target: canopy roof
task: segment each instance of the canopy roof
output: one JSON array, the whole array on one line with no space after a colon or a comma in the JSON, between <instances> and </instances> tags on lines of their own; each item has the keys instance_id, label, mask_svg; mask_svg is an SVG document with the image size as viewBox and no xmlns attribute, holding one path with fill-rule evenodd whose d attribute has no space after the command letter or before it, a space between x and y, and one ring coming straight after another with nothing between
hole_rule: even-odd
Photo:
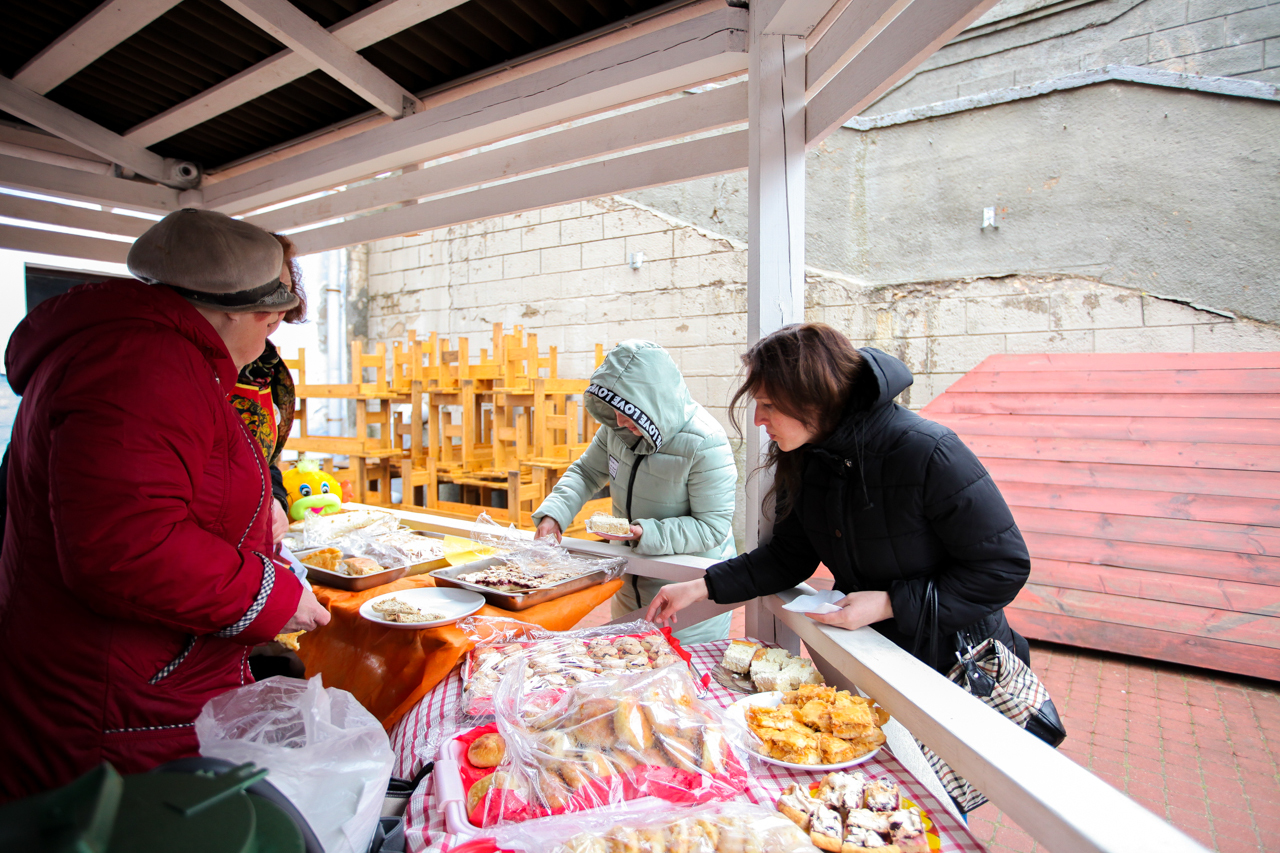
<instances>
[{"instance_id":1,"label":"canopy roof","mask_svg":"<svg viewBox=\"0 0 1280 853\"><path fill-rule=\"evenodd\" d=\"M113 208L158 213L195 205L243 216L272 230L302 230L295 239L306 253L478 219L747 168L749 156L749 64L754 16L757 39L779 37L788 45L787 69L803 69L803 84L788 78L806 146L817 144L981 14L995 0L758 0L755 12L715 0L382 0L108 0L12 0L0 9L0 186L105 205L101 212L0 194L0 216L133 237L147 222L109 212ZM0 225L0 246L118 262L127 243Z\"/></svg>"}]
</instances>

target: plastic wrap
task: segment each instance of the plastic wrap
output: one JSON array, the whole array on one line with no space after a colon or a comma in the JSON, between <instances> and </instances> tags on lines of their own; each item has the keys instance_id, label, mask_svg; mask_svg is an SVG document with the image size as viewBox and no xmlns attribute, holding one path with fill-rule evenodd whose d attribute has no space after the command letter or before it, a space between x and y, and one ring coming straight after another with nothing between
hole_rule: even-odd
<instances>
[{"instance_id":1,"label":"plastic wrap","mask_svg":"<svg viewBox=\"0 0 1280 853\"><path fill-rule=\"evenodd\" d=\"M476 827L523 821L555 814L594 809L650 797L670 803L689 805L734 797L747 782L747 772L712 711L697 698L695 685L685 668L671 666L598 678L562 691L528 689L526 678L533 656L523 652L503 678L494 697L497 731L505 742L505 755L494 769L475 767L461 750L457 755L469 822ZM461 738L477 737L474 730Z\"/></svg>"},{"instance_id":2,"label":"plastic wrap","mask_svg":"<svg viewBox=\"0 0 1280 853\"><path fill-rule=\"evenodd\" d=\"M301 550L329 545L358 529L384 533L399 527L399 521L393 514L384 511L368 509L352 509L328 515L310 514L303 518L300 532L292 528L289 536L297 546L294 550Z\"/></svg>"},{"instance_id":3,"label":"plastic wrap","mask_svg":"<svg viewBox=\"0 0 1280 853\"><path fill-rule=\"evenodd\" d=\"M421 536L404 527L376 524L369 527L356 529L336 540L333 546L353 555L371 559L387 568L418 564L442 559L444 554L443 540Z\"/></svg>"},{"instance_id":4,"label":"plastic wrap","mask_svg":"<svg viewBox=\"0 0 1280 853\"><path fill-rule=\"evenodd\" d=\"M496 828L492 833L496 848L553 853L756 853L813 853L817 850L806 832L767 806L735 802L711 804L674 810L668 806L643 808L626 807L589 814L547 818L515 827Z\"/></svg>"},{"instance_id":5,"label":"plastic wrap","mask_svg":"<svg viewBox=\"0 0 1280 853\"><path fill-rule=\"evenodd\" d=\"M319 675L306 682L277 676L224 693L208 702L194 722L202 756L225 759L238 765L247 761L269 769L271 783L295 804L312 828L328 853L365 853L376 828L395 759L383 726L348 691L322 687Z\"/></svg>"},{"instance_id":6,"label":"plastic wrap","mask_svg":"<svg viewBox=\"0 0 1280 853\"><path fill-rule=\"evenodd\" d=\"M668 629L643 620L562 632L550 632L528 623L484 617L471 617L457 624L474 644L463 664L464 694L458 709L467 718L483 717L493 713L492 698L503 675L516 663L517 655L529 654L526 690L530 692L544 690L561 691L611 674L649 670L671 665L691 666L691 658ZM707 676L699 676L700 691L707 686Z\"/></svg>"},{"instance_id":7,"label":"plastic wrap","mask_svg":"<svg viewBox=\"0 0 1280 853\"><path fill-rule=\"evenodd\" d=\"M513 526L502 528L485 513L481 513L473 529L473 540L493 550L502 563L512 568L534 574L556 573L564 579L594 572L604 572L608 581L623 575L627 562L626 557L599 558L574 555L552 538L531 539Z\"/></svg>"}]
</instances>

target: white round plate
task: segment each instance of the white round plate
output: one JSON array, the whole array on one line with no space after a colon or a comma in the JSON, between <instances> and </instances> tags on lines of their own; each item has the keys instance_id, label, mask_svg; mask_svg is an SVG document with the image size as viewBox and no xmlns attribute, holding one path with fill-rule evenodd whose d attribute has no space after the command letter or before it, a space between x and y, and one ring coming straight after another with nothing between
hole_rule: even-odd
<instances>
[{"instance_id":1,"label":"white round plate","mask_svg":"<svg viewBox=\"0 0 1280 853\"><path fill-rule=\"evenodd\" d=\"M481 594L467 590L447 588L415 588L387 593L373 597L363 603L359 610L360 615L370 621L387 627L405 629L420 629L437 627L450 624L474 613L484 606L485 600ZM374 604L393 596L406 604L427 613L443 613L445 618L421 623L391 622L383 619L371 608Z\"/></svg>"},{"instance_id":2,"label":"white round plate","mask_svg":"<svg viewBox=\"0 0 1280 853\"><path fill-rule=\"evenodd\" d=\"M764 762L784 767L812 772L838 770L858 765L870 760L879 753L881 746L850 761L831 764L820 764L812 765L791 763L772 758L756 751L753 736L747 726L745 718L745 709L747 705L759 705L769 707L775 707L782 704L784 694L778 690L746 696L736 701L726 708L723 719L727 724L726 728L738 741L745 751Z\"/></svg>"}]
</instances>

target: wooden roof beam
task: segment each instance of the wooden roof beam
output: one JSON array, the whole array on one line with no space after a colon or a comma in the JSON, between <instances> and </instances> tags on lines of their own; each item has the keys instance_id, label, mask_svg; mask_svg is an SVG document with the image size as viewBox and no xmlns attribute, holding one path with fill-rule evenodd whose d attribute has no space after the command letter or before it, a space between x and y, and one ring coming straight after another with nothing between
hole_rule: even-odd
<instances>
[{"instance_id":1,"label":"wooden roof beam","mask_svg":"<svg viewBox=\"0 0 1280 853\"><path fill-rule=\"evenodd\" d=\"M106 0L92 12L45 48L17 71L12 80L38 94L46 94L175 6L181 0Z\"/></svg>"},{"instance_id":2,"label":"wooden roof beam","mask_svg":"<svg viewBox=\"0 0 1280 853\"><path fill-rule=\"evenodd\" d=\"M144 218L90 209L82 207L0 193L0 216L15 219L135 238L154 225L154 221Z\"/></svg>"},{"instance_id":3,"label":"wooden roof beam","mask_svg":"<svg viewBox=\"0 0 1280 853\"><path fill-rule=\"evenodd\" d=\"M205 185L205 206L234 215L385 171L485 145L562 122L736 73L746 69L744 10L721 6L708 13L512 79L405 118L297 155Z\"/></svg>"},{"instance_id":4,"label":"wooden roof beam","mask_svg":"<svg viewBox=\"0 0 1280 853\"><path fill-rule=\"evenodd\" d=\"M410 205L290 235L302 255L391 237L417 233L472 221L704 177L742 169L747 165L747 131L735 131L514 181L432 201Z\"/></svg>"},{"instance_id":5,"label":"wooden roof beam","mask_svg":"<svg viewBox=\"0 0 1280 853\"><path fill-rule=\"evenodd\" d=\"M6 249L124 264L131 243L40 229L0 224L0 249Z\"/></svg>"},{"instance_id":6,"label":"wooden roof beam","mask_svg":"<svg viewBox=\"0 0 1280 853\"><path fill-rule=\"evenodd\" d=\"M200 179L199 169L192 163L162 157L116 134L80 115L32 91L8 78L0 77L0 109L138 174L168 186L184 188L194 186Z\"/></svg>"},{"instance_id":7,"label":"wooden roof beam","mask_svg":"<svg viewBox=\"0 0 1280 853\"><path fill-rule=\"evenodd\" d=\"M763 6L761 17L761 35L793 35L807 37L829 12L836 0L775 0L769 4L756 0L757 4Z\"/></svg>"},{"instance_id":8,"label":"wooden roof beam","mask_svg":"<svg viewBox=\"0 0 1280 853\"><path fill-rule=\"evenodd\" d=\"M286 49L266 59L201 93L135 126L124 134L125 138L144 146L149 146L184 131L302 77L316 70L310 58ZM344 45L355 52L459 5L466 0L383 0L329 28L328 32Z\"/></svg>"},{"instance_id":9,"label":"wooden roof beam","mask_svg":"<svg viewBox=\"0 0 1280 853\"><path fill-rule=\"evenodd\" d=\"M742 123L747 117L745 82L691 95L519 142L373 182L247 218L251 222L271 231L282 231L411 200L441 194L540 171Z\"/></svg>"},{"instance_id":10,"label":"wooden roof beam","mask_svg":"<svg viewBox=\"0 0 1280 853\"><path fill-rule=\"evenodd\" d=\"M904 9L819 91L809 99L807 107L807 145L812 148L838 127L871 104L894 84L993 6L998 0L915 0ZM822 39L830 38L835 30L834 25Z\"/></svg>"},{"instance_id":11,"label":"wooden roof beam","mask_svg":"<svg viewBox=\"0 0 1280 853\"><path fill-rule=\"evenodd\" d=\"M0 186L31 192L144 212L165 214L186 206L198 206L198 191L183 193L171 188L55 165L0 154Z\"/></svg>"},{"instance_id":12,"label":"wooden roof beam","mask_svg":"<svg viewBox=\"0 0 1280 853\"><path fill-rule=\"evenodd\" d=\"M865 2L851 3L843 10L817 42L808 48L806 74L806 92L810 98L825 85L884 30L913 0L865 0Z\"/></svg>"},{"instance_id":13,"label":"wooden roof beam","mask_svg":"<svg viewBox=\"0 0 1280 853\"><path fill-rule=\"evenodd\" d=\"M287 0L223 0L227 5L250 21L384 113L394 118L412 114L421 107L421 102L411 93Z\"/></svg>"}]
</instances>

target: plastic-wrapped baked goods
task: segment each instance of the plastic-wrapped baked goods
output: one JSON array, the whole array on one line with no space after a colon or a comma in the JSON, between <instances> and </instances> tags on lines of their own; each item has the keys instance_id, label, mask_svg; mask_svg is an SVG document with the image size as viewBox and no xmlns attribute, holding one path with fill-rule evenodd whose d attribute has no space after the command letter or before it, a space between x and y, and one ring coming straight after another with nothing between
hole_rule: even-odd
<instances>
[{"instance_id":1,"label":"plastic-wrapped baked goods","mask_svg":"<svg viewBox=\"0 0 1280 853\"><path fill-rule=\"evenodd\" d=\"M793 825L761 806L735 803L665 814L622 818L606 828L594 825L574 835L561 845L552 849L554 853L812 853L815 849L808 837Z\"/></svg>"},{"instance_id":2,"label":"plastic-wrapped baked goods","mask_svg":"<svg viewBox=\"0 0 1280 853\"><path fill-rule=\"evenodd\" d=\"M657 670L617 674L581 684L553 697L543 691L528 691L519 668L504 677L494 701L497 725L507 744L507 758L499 768L511 784L488 791L474 802L469 820L480 826L523 821L553 814L582 811L645 797L657 797L677 804L694 804L730 798L739 793L747 778L742 762L733 751L716 718L697 697L692 679L682 667L666 667ZM531 655L520 655L520 665L527 665Z\"/></svg>"},{"instance_id":3,"label":"plastic-wrapped baked goods","mask_svg":"<svg viewBox=\"0 0 1280 853\"><path fill-rule=\"evenodd\" d=\"M464 663L464 694L461 706L467 716L478 717L492 714L492 697L502 676L515 662L517 655L529 653L525 673L530 680L527 690L561 691L602 676L620 672L633 672L685 664L678 642L650 623L642 622L577 631L554 633L523 623L477 617L460 622L459 626L476 644Z\"/></svg>"}]
</instances>

